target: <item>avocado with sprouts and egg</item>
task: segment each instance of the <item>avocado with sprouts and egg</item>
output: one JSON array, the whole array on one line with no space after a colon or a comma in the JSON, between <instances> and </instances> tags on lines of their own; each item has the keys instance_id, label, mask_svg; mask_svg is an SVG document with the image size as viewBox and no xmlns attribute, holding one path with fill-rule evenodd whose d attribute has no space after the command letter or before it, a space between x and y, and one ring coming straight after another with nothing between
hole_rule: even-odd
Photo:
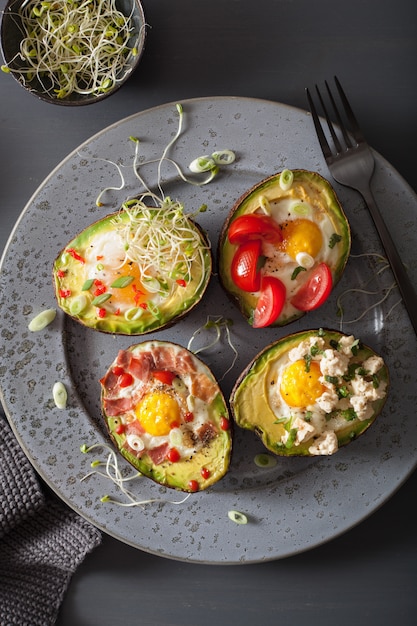
<instances>
[{"instance_id":1,"label":"avocado with sprouts and egg","mask_svg":"<svg viewBox=\"0 0 417 626\"><path fill-rule=\"evenodd\" d=\"M86 326L105 332L130 335L138 335L158 330L175 322L191 310L202 298L211 276L212 260L209 242L200 227L184 213L182 205L166 198L159 207L147 207L142 200L129 201L118 213L107 216L88 227L66 245L54 262L53 271L55 291L58 304L63 311Z\"/></svg>"},{"instance_id":2,"label":"avocado with sprouts and egg","mask_svg":"<svg viewBox=\"0 0 417 626\"><path fill-rule=\"evenodd\" d=\"M367 430L381 412L387 397L389 375L384 359L353 336L336 331L319 329L303 331L283 338L264 349L248 366L238 379L232 392L230 400L231 412L238 426L254 431L261 439L266 448L277 455L286 456L306 456L331 455Z\"/></svg>"},{"instance_id":3,"label":"avocado with sprouts and egg","mask_svg":"<svg viewBox=\"0 0 417 626\"><path fill-rule=\"evenodd\" d=\"M228 470L232 445L232 430L227 407L219 386L209 368L189 350L171 342L151 340L121 350L101 380L101 398L102 412L110 435L119 452L141 473L164 486L187 492L202 491L220 480Z\"/></svg>"},{"instance_id":4,"label":"avocado with sprouts and egg","mask_svg":"<svg viewBox=\"0 0 417 626\"><path fill-rule=\"evenodd\" d=\"M240 309L243 315L254 328L286 325L323 304L342 275L350 252L351 240L349 224L331 184L317 173L304 170L284 170L253 187L235 203L223 227L219 244L219 273L221 282L227 293Z\"/></svg>"}]
</instances>

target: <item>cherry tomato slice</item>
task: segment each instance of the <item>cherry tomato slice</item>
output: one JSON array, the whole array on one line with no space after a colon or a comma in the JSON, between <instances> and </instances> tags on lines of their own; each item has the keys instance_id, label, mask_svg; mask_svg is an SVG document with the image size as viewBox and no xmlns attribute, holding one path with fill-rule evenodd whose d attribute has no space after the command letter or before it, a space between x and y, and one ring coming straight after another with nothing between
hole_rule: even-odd
<instances>
[{"instance_id":1,"label":"cherry tomato slice","mask_svg":"<svg viewBox=\"0 0 417 626\"><path fill-rule=\"evenodd\" d=\"M260 328L268 326L274 322L279 316L284 306L286 299L286 288L283 282L278 278L271 276L266 276L262 279L261 286L261 293L254 311L252 327L256 328Z\"/></svg>"},{"instance_id":2,"label":"cherry tomato slice","mask_svg":"<svg viewBox=\"0 0 417 626\"><path fill-rule=\"evenodd\" d=\"M153 377L158 380L158 381L171 386L173 381L176 376L176 374L170 371L166 370L154 370L152 373Z\"/></svg>"},{"instance_id":3,"label":"cherry tomato slice","mask_svg":"<svg viewBox=\"0 0 417 626\"><path fill-rule=\"evenodd\" d=\"M311 311L321 306L331 293L333 281L331 271L327 264L323 262L318 265L312 272L306 282L300 288L297 292L291 299L291 304L296 308L302 311Z\"/></svg>"},{"instance_id":4,"label":"cherry tomato slice","mask_svg":"<svg viewBox=\"0 0 417 626\"><path fill-rule=\"evenodd\" d=\"M231 277L236 286L244 291L251 292L259 291L261 279L258 264L261 251L261 240L253 240L242 244L237 249L232 260L231 267Z\"/></svg>"},{"instance_id":5,"label":"cherry tomato slice","mask_svg":"<svg viewBox=\"0 0 417 626\"><path fill-rule=\"evenodd\" d=\"M281 242L283 238L281 227L271 216L263 214L248 214L237 217L231 224L228 230L228 238L230 243L239 245L248 241L256 239L261 239L276 244Z\"/></svg>"}]
</instances>

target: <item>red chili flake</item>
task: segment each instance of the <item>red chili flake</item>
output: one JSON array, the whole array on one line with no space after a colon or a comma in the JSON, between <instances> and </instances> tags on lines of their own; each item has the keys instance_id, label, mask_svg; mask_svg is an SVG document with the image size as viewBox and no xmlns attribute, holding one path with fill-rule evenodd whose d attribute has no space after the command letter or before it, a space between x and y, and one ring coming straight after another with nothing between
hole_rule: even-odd
<instances>
[{"instance_id":1,"label":"red chili flake","mask_svg":"<svg viewBox=\"0 0 417 626\"><path fill-rule=\"evenodd\" d=\"M96 258L97 261L99 261L103 259L104 258L103 255L97 255Z\"/></svg>"},{"instance_id":2,"label":"red chili flake","mask_svg":"<svg viewBox=\"0 0 417 626\"><path fill-rule=\"evenodd\" d=\"M144 295L144 292L137 288L138 287L134 284L132 284L132 288L135 294L134 299L136 306L138 306L140 298Z\"/></svg>"},{"instance_id":3,"label":"red chili flake","mask_svg":"<svg viewBox=\"0 0 417 626\"><path fill-rule=\"evenodd\" d=\"M194 419L194 414L191 412L189 412L185 414L184 419L185 422L188 423L192 422Z\"/></svg>"},{"instance_id":4,"label":"red chili flake","mask_svg":"<svg viewBox=\"0 0 417 626\"><path fill-rule=\"evenodd\" d=\"M72 248L68 248L67 251L74 259L84 264L85 262L84 258L75 251L76 250Z\"/></svg>"},{"instance_id":5,"label":"red chili flake","mask_svg":"<svg viewBox=\"0 0 417 626\"><path fill-rule=\"evenodd\" d=\"M121 312L119 307L115 312L114 310L114 315L117 316L118 316L122 313Z\"/></svg>"},{"instance_id":6,"label":"red chili flake","mask_svg":"<svg viewBox=\"0 0 417 626\"><path fill-rule=\"evenodd\" d=\"M224 431L225 431L229 430L230 426L229 418L228 420L226 417L222 416L220 419L220 428Z\"/></svg>"},{"instance_id":7,"label":"red chili flake","mask_svg":"<svg viewBox=\"0 0 417 626\"><path fill-rule=\"evenodd\" d=\"M198 491L199 487L198 481L193 479L188 482L188 487L189 491L194 492Z\"/></svg>"},{"instance_id":8,"label":"red chili flake","mask_svg":"<svg viewBox=\"0 0 417 626\"><path fill-rule=\"evenodd\" d=\"M180 427L180 423L178 421L174 421L170 423L170 427L171 429L178 428Z\"/></svg>"},{"instance_id":9,"label":"red chili flake","mask_svg":"<svg viewBox=\"0 0 417 626\"><path fill-rule=\"evenodd\" d=\"M129 373L128 372L124 372L120 377L119 382L120 387L124 388L129 386L132 385L133 381L133 376Z\"/></svg>"},{"instance_id":10,"label":"red chili flake","mask_svg":"<svg viewBox=\"0 0 417 626\"><path fill-rule=\"evenodd\" d=\"M102 308L99 308L97 313L99 318L104 318L106 315L107 314L106 309Z\"/></svg>"},{"instance_id":11,"label":"red chili flake","mask_svg":"<svg viewBox=\"0 0 417 626\"><path fill-rule=\"evenodd\" d=\"M166 456L169 461L173 463L178 462L180 459L180 455L179 451L175 448L172 448L168 449Z\"/></svg>"},{"instance_id":12,"label":"red chili flake","mask_svg":"<svg viewBox=\"0 0 417 626\"><path fill-rule=\"evenodd\" d=\"M106 286L103 284L99 284L101 285L98 285L93 294L96 297L106 292L107 290Z\"/></svg>"},{"instance_id":13,"label":"red chili flake","mask_svg":"<svg viewBox=\"0 0 417 626\"><path fill-rule=\"evenodd\" d=\"M71 296L71 290L69 289L60 289L59 292L59 296L62 298L67 298Z\"/></svg>"},{"instance_id":14,"label":"red chili flake","mask_svg":"<svg viewBox=\"0 0 417 626\"><path fill-rule=\"evenodd\" d=\"M147 310L148 306L146 302L143 302L139 304L139 307L145 310Z\"/></svg>"},{"instance_id":15,"label":"red chili flake","mask_svg":"<svg viewBox=\"0 0 417 626\"><path fill-rule=\"evenodd\" d=\"M187 284L185 280L183 279L177 279L176 282L179 286L184 287L186 287L186 283Z\"/></svg>"},{"instance_id":16,"label":"red chili flake","mask_svg":"<svg viewBox=\"0 0 417 626\"><path fill-rule=\"evenodd\" d=\"M208 479L210 477L211 473L209 469L208 468L202 467L200 472L203 479Z\"/></svg>"},{"instance_id":17,"label":"red chili flake","mask_svg":"<svg viewBox=\"0 0 417 626\"><path fill-rule=\"evenodd\" d=\"M123 434L125 432L126 428L126 426L125 425L121 423L115 429L115 433L119 435Z\"/></svg>"},{"instance_id":18,"label":"red chili flake","mask_svg":"<svg viewBox=\"0 0 417 626\"><path fill-rule=\"evenodd\" d=\"M94 284L95 286L99 286L103 285L103 282L99 279L94 279Z\"/></svg>"},{"instance_id":19,"label":"red chili flake","mask_svg":"<svg viewBox=\"0 0 417 626\"><path fill-rule=\"evenodd\" d=\"M66 273L66 270L60 269L58 270L57 270L56 274L58 278L62 278L65 277Z\"/></svg>"}]
</instances>

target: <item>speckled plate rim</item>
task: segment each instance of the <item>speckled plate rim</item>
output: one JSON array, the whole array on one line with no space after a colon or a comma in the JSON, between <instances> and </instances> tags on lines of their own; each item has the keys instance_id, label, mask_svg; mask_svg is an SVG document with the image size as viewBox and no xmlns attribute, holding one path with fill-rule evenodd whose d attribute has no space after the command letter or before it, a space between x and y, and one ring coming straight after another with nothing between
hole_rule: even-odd
<instances>
[{"instance_id":1,"label":"speckled plate rim","mask_svg":"<svg viewBox=\"0 0 417 626\"><path fill-rule=\"evenodd\" d=\"M51 393L51 371L71 386L71 350L65 342L77 337L78 331L58 312L55 322L42 333L30 334L26 325L35 312L52 304L48 262L41 257L45 250L43 238L53 219L57 224L51 236L62 238L61 229L68 230L64 243L71 238L69 199L59 209L48 207L48 195L57 189L69 192L68 173L74 171L73 189L82 192L87 173L92 186L91 171L99 180L103 167L97 168L97 158L108 157L119 140L122 144L133 128L143 123L149 147L163 144L167 136L160 123L175 122L175 102L137 113L102 130L73 151L49 175L28 202L16 224L2 255L0 281L3 296L0 302L0 331L4 341L0 356L1 398L9 421L26 455L47 484L73 509L103 531L128 544L148 552L176 560L214 564L252 563L287 557L308 550L334 538L361 522L389 499L414 470L417 463L417 429L413 414L417 398L415 382L405 370L416 354L415 336L401 303L395 310L395 317L385 321L393 302L378 306L348 332L360 329L362 339L383 351L391 371L392 391L382 416L368 433L333 457L307 461L301 459L259 475L253 464L253 453L262 449L251 434L238 432L230 475L209 491L197 494L180 507L166 504L144 509L126 509L99 502L103 487L91 479L81 484L80 478L88 472L91 459L79 453L79 444L90 438L106 442L86 411L82 390L70 388L70 407L58 412L44 396ZM331 180L323 164L309 115L305 111L270 101L247 98L219 97L186 100L182 103L189 118L183 140L179 142L178 157L198 156L205 145L218 149L226 147L237 150L238 158L230 173L198 193L205 202L222 206L215 227L224 219L232 198L255 182L284 167L313 169ZM386 216L394 200L398 206L393 232L406 264L413 266L413 250L417 245L417 200L413 191L389 163L376 153L374 186L376 196ZM244 364L270 341L301 329L335 325L330 310L309 316L277 334L268 329L259 333L247 352L247 329L224 295L219 311L233 315L241 361L225 383L229 388ZM369 219L355 193L334 184L348 215L354 235L354 249L359 253L372 249L380 253L380 246ZM227 519L229 509L238 509L248 515L249 523L240 527ZM208 314L205 303L188 323L187 334ZM158 333L157 338L181 341L181 330ZM101 341L92 330L85 349L101 347ZM347 270L355 281L365 268L355 266ZM213 214L202 218L203 226L210 231ZM161 493L153 483L144 488L152 495ZM37 285L33 278L34 268L43 274ZM221 374L220 363L214 355L214 372ZM47 362L46 371L38 377L33 373ZM80 216L86 224L93 220L93 214ZM113 204L119 206L121 197L114 191ZM104 144L110 153L95 152ZM83 173L80 161L89 162ZM116 145L116 154L127 150ZM128 180L127 190L136 184Z\"/></svg>"}]
</instances>

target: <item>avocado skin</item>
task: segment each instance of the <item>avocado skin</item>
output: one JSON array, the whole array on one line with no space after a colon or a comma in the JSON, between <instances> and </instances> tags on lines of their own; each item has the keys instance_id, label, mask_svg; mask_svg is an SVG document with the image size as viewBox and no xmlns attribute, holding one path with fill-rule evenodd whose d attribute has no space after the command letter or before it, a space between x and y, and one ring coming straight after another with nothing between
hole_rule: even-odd
<instances>
[{"instance_id":1,"label":"avocado skin","mask_svg":"<svg viewBox=\"0 0 417 626\"><path fill-rule=\"evenodd\" d=\"M311 441L287 448L279 443L285 429L281 424L274 424L276 417L266 401L263 387L266 371L270 362L296 346L302 341L318 334L318 329L302 331L289 335L267 346L257 355L252 360L242 372L236 381L229 398L230 411L237 426L254 432L261 440L265 447L276 455L288 457L297 456L313 457L308 450ZM374 413L369 419L361 421L357 419L352 422L347 422L347 427L336 432L339 449L356 439L372 425L384 407L388 393L389 383L389 371L385 364L380 371L383 379L387 384L387 392L384 398L373 402ZM345 334L338 331L329 329L319 329L325 333L325 339L337 341ZM370 347L361 343L359 354L361 361L376 354ZM268 425L256 423L256 418L259 414L266 419L271 418Z\"/></svg>"},{"instance_id":2,"label":"avocado skin","mask_svg":"<svg viewBox=\"0 0 417 626\"><path fill-rule=\"evenodd\" d=\"M115 418L106 414L103 403L104 393L103 386L101 392L101 401L102 413L108 434L112 442L120 454L139 472L153 481L165 487L184 492L193 492L188 485L189 480L197 480L199 484L198 491L202 491L213 485L226 475L230 466L233 444L233 423L224 397L220 388L217 383L218 393L210 404L211 410L210 416L212 422L217 428L217 437L212 440L200 450L191 458L172 463L167 461L157 465L146 455L140 458L136 456L127 448L125 435L115 432L116 423ZM214 376L208 366L199 359L194 354L190 353L196 361L203 365L205 371L212 381L216 382ZM221 417L227 417L229 425L229 430L221 430L220 425ZM151 340L154 345L168 345L182 348L175 343L156 340ZM202 477L201 470L203 466L210 471L210 475L207 479ZM137 351L144 343L131 346L127 349Z\"/></svg>"},{"instance_id":3,"label":"avocado skin","mask_svg":"<svg viewBox=\"0 0 417 626\"><path fill-rule=\"evenodd\" d=\"M105 229L117 216L119 218L124 215L123 211L118 211L92 223L69 242L60 252L53 263L52 276L55 298L59 307L70 317L77 322L94 330L104 333L123 335L144 335L170 327L185 317L201 300L207 288L211 278L213 262L211 247L207 235L200 225L188 217L189 222L199 234L204 248L204 281L192 296L180 301L176 309L165 313L161 318L143 314L138 320L127 320L122 316L110 315L104 318L100 318L96 315L72 314L67 299L60 297L60 282L58 276L59 270L63 268L62 258L68 248L78 249L82 252L88 245L89 240L95 233ZM67 260L70 264L69 269L76 266L76 262L67 256Z\"/></svg>"},{"instance_id":4,"label":"avocado skin","mask_svg":"<svg viewBox=\"0 0 417 626\"><path fill-rule=\"evenodd\" d=\"M256 306L256 298L251 294L245 293L234 284L230 275L229 264L225 261L230 255L233 247L228 241L227 234L232 221L239 216L248 212L247 207L255 197L261 195L264 191L278 189L279 185L280 171L262 180L247 191L236 201L222 227L218 243L218 272L220 284L233 304L237 306L244 318L250 323ZM343 237L344 247L337 266L331 268L333 283L333 289L342 276L350 253L351 241L350 225L334 190L329 181L316 172L300 169L293 169L294 182L306 182L322 190ZM282 327L303 317L307 313L302 311L294 311L293 315L285 318L279 317L270 327Z\"/></svg>"}]
</instances>

